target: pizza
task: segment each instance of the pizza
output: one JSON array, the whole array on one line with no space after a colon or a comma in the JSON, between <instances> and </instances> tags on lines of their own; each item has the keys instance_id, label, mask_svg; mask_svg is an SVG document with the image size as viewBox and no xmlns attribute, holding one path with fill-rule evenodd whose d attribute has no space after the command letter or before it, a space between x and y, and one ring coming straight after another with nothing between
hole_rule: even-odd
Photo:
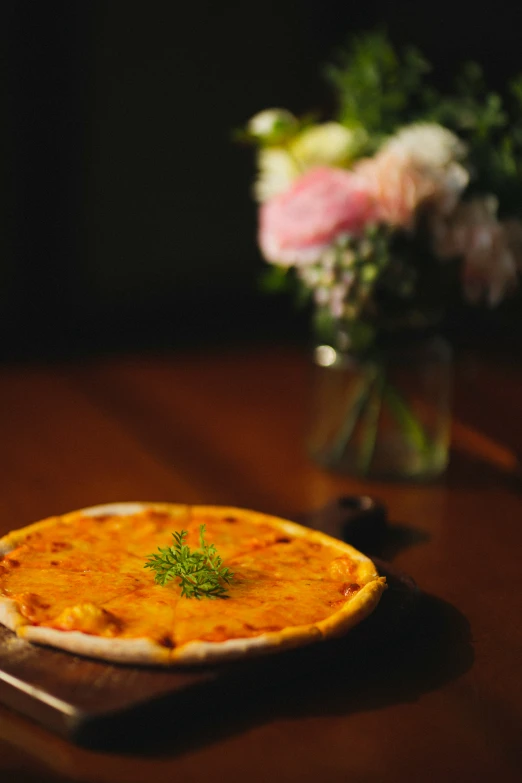
<instances>
[{"instance_id":1,"label":"pizza","mask_svg":"<svg viewBox=\"0 0 522 783\"><path fill-rule=\"evenodd\" d=\"M52 646L82 655L122 663L177 665L224 660L288 648L343 634L372 612L386 586L370 559L344 542L280 518L238 508L156 503L124 503L93 507L44 520L12 532L0 539L0 622L27 641ZM214 546L234 576L225 597L212 600L183 597L175 579L162 587L144 566L147 558L161 547L171 546L173 532L186 530L186 545L197 548L200 528L204 523L206 540Z\"/></svg>"}]
</instances>

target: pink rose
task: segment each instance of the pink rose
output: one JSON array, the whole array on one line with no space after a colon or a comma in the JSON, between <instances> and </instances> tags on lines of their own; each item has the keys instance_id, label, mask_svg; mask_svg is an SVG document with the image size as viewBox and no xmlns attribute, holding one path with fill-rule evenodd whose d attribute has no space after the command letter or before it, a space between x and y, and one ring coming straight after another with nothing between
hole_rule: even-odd
<instances>
[{"instance_id":1,"label":"pink rose","mask_svg":"<svg viewBox=\"0 0 522 783\"><path fill-rule=\"evenodd\" d=\"M266 260L283 265L301 265L318 261L322 253L342 234L360 234L366 225L376 221L374 201L359 178L347 171L328 167L318 167L310 170L297 179L287 190L262 204L259 215L259 245Z\"/></svg>"},{"instance_id":2,"label":"pink rose","mask_svg":"<svg viewBox=\"0 0 522 783\"><path fill-rule=\"evenodd\" d=\"M378 207L378 216L380 221L392 226L408 229L412 229L417 208L428 199L436 195L437 191L437 184L435 180L400 156L392 152L385 151L377 154L375 157L361 160L354 168L355 175L359 177L367 191L371 193Z\"/></svg>"}]
</instances>

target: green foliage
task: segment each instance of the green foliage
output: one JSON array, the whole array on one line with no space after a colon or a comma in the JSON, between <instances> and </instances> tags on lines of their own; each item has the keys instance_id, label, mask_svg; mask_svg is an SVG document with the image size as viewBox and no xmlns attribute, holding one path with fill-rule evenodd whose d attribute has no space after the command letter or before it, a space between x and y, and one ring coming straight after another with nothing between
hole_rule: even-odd
<instances>
[{"instance_id":1,"label":"green foliage","mask_svg":"<svg viewBox=\"0 0 522 783\"><path fill-rule=\"evenodd\" d=\"M211 599L224 598L227 594L225 584L229 584L233 579L234 575L228 568L223 566L222 561L213 544L209 545L204 541L205 525L200 525L200 550L191 551L189 547L184 543L187 535L187 531L173 532L174 545L158 549L159 554L150 555L144 567L156 571L155 582L163 586L168 585L170 581L178 578L182 596L199 599L206 597Z\"/></svg>"},{"instance_id":2,"label":"green foliage","mask_svg":"<svg viewBox=\"0 0 522 783\"><path fill-rule=\"evenodd\" d=\"M336 94L338 105L338 120L349 127L364 127L370 137L364 154L373 154L385 138L404 125L415 122L436 122L457 133L467 145L469 166L472 172L471 191L492 192L499 198L501 214L509 214L522 208L522 75L513 78L502 93L491 90L480 65L474 62L463 63L450 93L442 92L431 83L432 67L424 55L412 46L398 52L384 32L370 32L351 40L337 55L334 63L327 66L326 75Z\"/></svg>"},{"instance_id":3,"label":"green foliage","mask_svg":"<svg viewBox=\"0 0 522 783\"><path fill-rule=\"evenodd\" d=\"M264 269L261 276L260 275L259 286L261 291L271 294L289 290L289 269L286 267L282 267L271 265Z\"/></svg>"},{"instance_id":4,"label":"green foliage","mask_svg":"<svg viewBox=\"0 0 522 783\"><path fill-rule=\"evenodd\" d=\"M438 124L454 133L461 143L454 139L453 159L440 174L448 177L448 194L465 201L476 197L493 197L499 203L498 218L513 217L522 212L522 74L510 80L501 91L492 89L479 63L464 63L447 91L434 82L432 66L416 47L395 48L385 32L379 31L352 37L325 71L338 101L335 119L364 140L350 158L350 165L357 157L372 156L404 126L422 123ZM431 328L443 318L445 308L459 291L463 264L469 260L461 247L452 263L441 263L433 233L444 229L445 219L451 232L451 217L443 215L438 202L427 199L417 206L412 230L385 223L366 232L364 236L339 236L313 264L270 265L263 280L264 291L290 291L299 304L315 303L315 329L319 338L335 347L366 355L403 331ZM288 134L301 132L308 124L315 125L318 118L311 117L291 122ZM254 140L258 147L274 143L273 134L258 134ZM456 178L454 193L450 185L453 173ZM395 400L395 418L402 413ZM277 135L284 130L275 124ZM347 160L336 165L348 166Z\"/></svg>"},{"instance_id":5,"label":"green foliage","mask_svg":"<svg viewBox=\"0 0 522 783\"><path fill-rule=\"evenodd\" d=\"M493 192L498 197L504 212L510 212L522 206L522 75L510 81L504 94L492 91L488 87L481 66L472 62L464 65L456 81L454 95L445 96L432 91L425 95L425 118L443 125L457 133L468 145L468 159L473 175L472 190L483 192Z\"/></svg>"},{"instance_id":6,"label":"green foliage","mask_svg":"<svg viewBox=\"0 0 522 783\"><path fill-rule=\"evenodd\" d=\"M384 32L372 32L352 40L348 47L338 53L337 62L326 67L326 75L337 94L339 109L339 121L349 127L363 127L372 138L374 150L383 138L398 127L410 121L415 102L422 90L423 78L430 70L430 65L416 48L409 47L399 54L393 46Z\"/></svg>"}]
</instances>

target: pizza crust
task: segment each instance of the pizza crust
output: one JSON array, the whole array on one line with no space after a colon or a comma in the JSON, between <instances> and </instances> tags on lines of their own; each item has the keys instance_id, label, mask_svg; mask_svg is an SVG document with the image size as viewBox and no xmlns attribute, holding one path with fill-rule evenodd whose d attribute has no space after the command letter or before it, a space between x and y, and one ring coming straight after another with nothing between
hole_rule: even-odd
<instances>
[{"instance_id":1,"label":"pizza crust","mask_svg":"<svg viewBox=\"0 0 522 783\"><path fill-rule=\"evenodd\" d=\"M0 623L7 627L10 630L16 632L20 635L19 630L22 625L26 625L27 621L19 611L16 602L9 598L4 596L0 596Z\"/></svg>"},{"instance_id":2,"label":"pizza crust","mask_svg":"<svg viewBox=\"0 0 522 783\"><path fill-rule=\"evenodd\" d=\"M65 631L43 626L25 625L17 630L17 634L28 641L58 648L80 655L121 663L146 664L169 664L169 650L146 638L134 639L102 637L77 631Z\"/></svg>"},{"instance_id":3,"label":"pizza crust","mask_svg":"<svg viewBox=\"0 0 522 783\"><path fill-rule=\"evenodd\" d=\"M99 637L76 631L61 631L50 627L28 625L22 616L18 615L22 622L11 629L17 631L18 635L28 641L63 649L76 654L121 663L166 665L188 665L205 664L247 657L257 654L285 650L323 639L341 636L368 616L376 606L384 589L385 579L380 577L376 582L367 585L347 604L334 615L315 624L288 628L278 632L262 634L254 637L217 642L199 641L189 642L179 649L169 650L149 639L123 639Z\"/></svg>"},{"instance_id":4,"label":"pizza crust","mask_svg":"<svg viewBox=\"0 0 522 783\"><path fill-rule=\"evenodd\" d=\"M289 536L328 545L357 563L358 571L367 581L355 595L327 618L310 624L287 627L280 630L243 638L233 638L218 642L201 640L191 641L170 649L148 638L123 638L99 636L74 630L66 631L43 625L31 624L20 612L15 601L6 596L0 596L0 622L26 641L50 646L88 657L129 664L190 665L228 660L300 646L317 640L341 636L364 619L375 609L386 586L386 580L378 575L371 560L351 546L318 531L306 528L286 520L234 507L192 506L177 504L135 502L106 504L75 511L63 516L46 519L10 533L0 539L0 556L7 554L24 542L26 535L52 526L58 520L72 524L78 517L107 515L126 516L151 510L175 516L191 515L221 518L227 515L248 516L249 520L269 521Z\"/></svg>"}]
</instances>

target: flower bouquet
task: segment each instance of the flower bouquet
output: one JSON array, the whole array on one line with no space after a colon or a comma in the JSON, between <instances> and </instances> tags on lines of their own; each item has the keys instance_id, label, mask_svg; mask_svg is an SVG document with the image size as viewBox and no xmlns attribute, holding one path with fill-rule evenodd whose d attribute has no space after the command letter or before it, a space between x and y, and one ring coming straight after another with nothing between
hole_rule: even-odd
<instances>
[{"instance_id":1,"label":"flower bouquet","mask_svg":"<svg viewBox=\"0 0 522 783\"><path fill-rule=\"evenodd\" d=\"M504 96L488 90L479 65L465 65L451 94L442 93L431 84L429 64L415 48L398 53L383 33L358 37L326 71L336 93L338 110L332 119L298 118L285 109L264 110L250 119L242 137L257 146L258 177L253 190L259 205L259 247L271 270L267 280L271 287L293 286L312 301L317 339L316 364L323 369L311 446L314 456L327 466L361 473L421 477L439 474L447 463L449 412L449 348L431 338L449 303L462 291L467 301L495 306L516 287L518 271L522 266L522 211L522 77L510 82Z\"/></svg>"}]
</instances>

